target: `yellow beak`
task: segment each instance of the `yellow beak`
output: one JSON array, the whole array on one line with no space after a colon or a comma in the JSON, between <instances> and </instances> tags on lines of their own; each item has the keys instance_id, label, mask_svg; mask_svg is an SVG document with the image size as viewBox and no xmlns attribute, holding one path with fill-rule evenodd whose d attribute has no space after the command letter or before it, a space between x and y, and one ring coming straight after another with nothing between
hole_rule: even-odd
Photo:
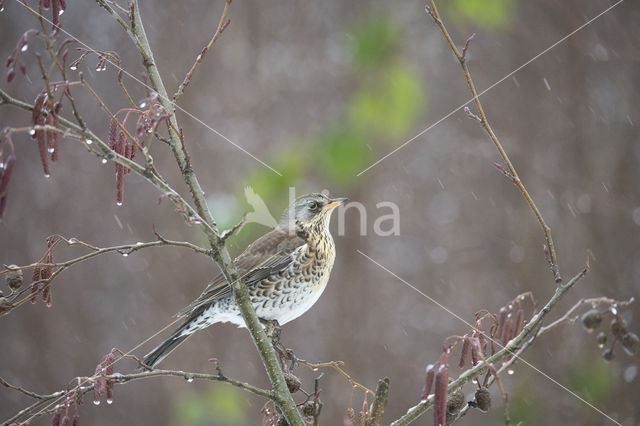
<instances>
[{"instance_id":1,"label":"yellow beak","mask_svg":"<svg viewBox=\"0 0 640 426\"><path fill-rule=\"evenodd\" d=\"M339 198L331 199L327 205L326 206L327 209L330 210L348 201L348 198L346 198L342 197L344 198Z\"/></svg>"}]
</instances>

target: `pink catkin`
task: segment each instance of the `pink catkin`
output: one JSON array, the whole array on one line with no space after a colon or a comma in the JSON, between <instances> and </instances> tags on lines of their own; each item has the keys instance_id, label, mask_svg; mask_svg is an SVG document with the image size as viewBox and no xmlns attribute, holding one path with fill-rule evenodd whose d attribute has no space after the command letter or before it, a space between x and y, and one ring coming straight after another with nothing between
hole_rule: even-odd
<instances>
[{"instance_id":1,"label":"pink catkin","mask_svg":"<svg viewBox=\"0 0 640 426\"><path fill-rule=\"evenodd\" d=\"M435 368L433 364L429 364L426 368L425 384L423 390L421 398L423 401L427 399L430 393L433 384L435 372Z\"/></svg>"},{"instance_id":2,"label":"pink catkin","mask_svg":"<svg viewBox=\"0 0 640 426\"><path fill-rule=\"evenodd\" d=\"M119 163L115 163L116 177L116 186L117 198L116 202L119 204L123 204L123 198L124 176L125 170L124 166L120 165ZM121 132L119 136L115 151L120 155L124 155L125 147L125 135Z\"/></svg>"},{"instance_id":3,"label":"pink catkin","mask_svg":"<svg viewBox=\"0 0 640 426\"><path fill-rule=\"evenodd\" d=\"M133 145L131 143L127 143L125 147L124 156L129 159L133 158L132 157L132 149ZM124 174L127 174L131 172L130 168L124 167Z\"/></svg>"},{"instance_id":4,"label":"pink catkin","mask_svg":"<svg viewBox=\"0 0 640 426\"><path fill-rule=\"evenodd\" d=\"M504 329L504 323L506 319L507 314L507 310L505 307L501 307L499 311L497 324L498 322L498 327L496 331L495 338L499 340L503 337L502 336Z\"/></svg>"},{"instance_id":5,"label":"pink catkin","mask_svg":"<svg viewBox=\"0 0 640 426\"><path fill-rule=\"evenodd\" d=\"M115 150L115 149L117 142L117 123L115 119L111 119L109 129L108 136L108 140L109 148L113 150Z\"/></svg>"},{"instance_id":6,"label":"pink catkin","mask_svg":"<svg viewBox=\"0 0 640 426\"><path fill-rule=\"evenodd\" d=\"M514 326L513 322L513 318L511 314L508 314L503 328L502 341L502 345L505 346L513 337Z\"/></svg>"},{"instance_id":7,"label":"pink catkin","mask_svg":"<svg viewBox=\"0 0 640 426\"><path fill-rule=\"evenodd\" d=\"M446 361L439 366L435 379L434 411L434 426L445 426L448 389L448 367Z\"/></svg>"},{"instance_id":8,"label":"pink catkin","mask_svg":"<svg viewBox=\"0 0 640 426\"><path fill-rule=\"evenodd\" d=\"M521 307L518 311L516 319L516 323L515 327L514 336L519 334L522 330L524 325L524 312L522 308Z\"/></svg>"},{"instance_id":9,"label":"pink catkin","mask_svg":"<svg viewBox=\"0 0 640 426\"><path fill-rule=\"evenodd\" d=\"M32 275L31 297L31 303L36 303L36 297L39 290L39 285L35 283L40 280L41 275L41 271L40 268L34 268L34 271Z\"/></svg>"},{"instance_id":10,"label":"pink catkin","mask_svg":"<svg viewBox=\"0 0 640 426\"><path fill-rule=\"evenodd\" d=\"M479 358L479 346L476 339L470 339L472 365L474 366L478 364Z\"/></svg>"},{"instance_id":11,"label":"pink catkin","mask_svg":"<svg viewBox=\"0 0 640 426\"><path fill-rule=\"evenodd\" d=\"M0 175L0 196L6 195L8 189L8 185L11 177L12 171L16 161L16 156L12 153L8 156Z\"/></svg>"},{"instance_id":12,"label":"pink catkin","mask_svg":"<svg viewBox=\"0 0 640 426\"><path fill-rule=\"evenodd\" d=\"M463 368L465 364L465 358L467 357L469 346L469 341L467 336L465 336L463 340L463 345L461 350L461 354L459 364L459 368Z\"/></svg>"}]
</instances>

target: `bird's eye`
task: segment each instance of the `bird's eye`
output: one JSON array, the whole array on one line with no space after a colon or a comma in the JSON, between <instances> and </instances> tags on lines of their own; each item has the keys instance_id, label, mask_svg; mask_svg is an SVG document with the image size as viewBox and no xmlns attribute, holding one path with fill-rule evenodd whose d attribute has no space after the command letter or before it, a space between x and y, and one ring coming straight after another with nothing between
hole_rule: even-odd
<instances>
[{"instance_id":1,"label":"bird's eye","mask_svg":"<svg viewBox=\"0 0 640 426\"><path fill-rule=\"evenodd\" d=\"M318 209L319 207L319 203L315 202L310 202L308 206L310 210L314 210L314 211Z\"/></svg>"}]
</instances>

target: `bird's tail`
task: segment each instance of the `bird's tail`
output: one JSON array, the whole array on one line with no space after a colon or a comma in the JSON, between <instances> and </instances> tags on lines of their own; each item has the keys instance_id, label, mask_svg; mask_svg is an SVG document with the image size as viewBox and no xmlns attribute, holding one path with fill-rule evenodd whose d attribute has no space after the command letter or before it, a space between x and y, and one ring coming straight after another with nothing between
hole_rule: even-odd
<instances>
[{"instance_id":1,"label":"bird's tail","mask_svg":"<svg viewBox=\"0 0 640 426\"><path fill-rule=\"evenodd\" d=\"M153 368L159 363L183 342L188 337L193 333L185 333L191 322L187 321L177 329L161 344L145 356L142 362L147 366Z\"/></svg>"}]
</instances>

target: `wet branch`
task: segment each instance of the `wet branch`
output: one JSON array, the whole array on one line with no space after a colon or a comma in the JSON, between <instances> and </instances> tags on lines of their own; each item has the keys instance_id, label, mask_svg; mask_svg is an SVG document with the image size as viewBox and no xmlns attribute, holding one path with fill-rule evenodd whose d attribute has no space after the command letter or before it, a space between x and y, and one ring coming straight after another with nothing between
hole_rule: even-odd
<instances>
[{"instance_id":1,"label":"wet branch","mask_svg":"<svg viewBox=\"0 0 640 426\"><path fill-rule=\"evenodd\" d=\"M429 0L429 4L426 8L427 13L433 18L460 64L473 97L479 116L477 116L469 111L467 114L472 118L479 122L494 144L499 152L508 169L508 174L512 181L518 188L524 197L537 219L543 231L548 249L548 258L551 270L557 284L562 281L559 269L555 247L552 237L550 228L546 223L542 215L520 178L515 168L488 121L486 116L470 73L466 59L466 54L473 39L474 35L468 38L461 53L449 33L440 16L434 0Z\"/></svg>"},{"instance_id":2,"label":"wet branch","mask_svg":"<svg viewBox=\"0 0 640 426\"><path fill-rule=\"evenodd\" d=\"M196 212L206 225L202 228L206 235L212 250L212 258L217 263L233 290L234 296L245 323L259 352L274 390L274 399L278 404L290 425L302 426L304 422L289 391L275 351L254 311L246 286L239 276L207 204L202 189L190 162L181 134L175 113L175 105L168 96L167 92L151 50L139 11L138 0L132 0L130 11L131 24L126 31L131 37L141 56L151 86L158 95L158 99L164 110L170 114L167 123L170 147L194 202Z\"/></svg>"},{"instance_id":3,"label":"wet branch","mask_svg":"<svg viewBox=\"0 0 640 426\"><path fill-rule=\"evenodd\" d=\"M205 56L212 48L215 43L229 24L230 22L227 17L232 0L226 0L225 6L221 16L215 33L209 43L205 46L197 57L196 60L173 96L173 103L177 102L184 92L185 88L190 82L197 68L202 62Z\"/></svg>"},{"instance_id":4,"label":"wet branch","mask_svg":"<svg viewBox=\"0 0 640 426\"><path fill-rule=\"evenodd\" d=\"M204 232L213 232L209 224L201 219L195 209L187 201L162 179L150 170L110 149L109 145L88 128L84 128L63 117L59 117L60 124L73 131L83 143L86 148L91 152L105 159L111 160L128 168L144 178L158 189L164 196L172 201L178 210L183 211L186 216L195 219L193 222L198 224L207 230ZM33 104L27 103L12 97L0 88L0 106L6 105L15 107L29 112L33 110ZM89 146L86 142L88 139L93 143Z\"/></svg>"},{"instance_id":5,"label":"wet branch","mask_svg":"<svg viewBox=\"0 0 640 426\"><path fill-rule=\"evenodd\" d=\"M188 248L198 253L209 255L211 251L188 242L168 240L156 233L158 240L149 242L139 242L132 244L121 245L103 248L97 247L73 238L68 239L60 235L56 235L57 238L68 246L80 246L89 249L90 253L74 258L64 262L48 263L44 263L40 262L22 266L7 265L3 265L4 270L0 270L0 276L16 271L30 270L38 268L50 268L55 269L52 273L50 277L36 281L22 290L14 293L7 298L12 303L9 305L3 305L0 312L0 317L6 315L12 310L24 304L32 299L31 288L34 285L45 284L41 290L43 290L51 286L54 279L61 273L70 267L76 264L104 254L115 252L125 256L145 248L154 247L168 246ZM14 303L13 301L26 293L30 293L26 296Z\"/></svg>"},{"instance_id":6,"label":"wet branch","mask_svg":"<svg viewBox=\"0 0 640 426\"><path fill-rule=\"evenodd\" d=\"M74 395L83 395L94 389L97 376L90 377L79 377L71 381L74 385L50 394L39 394L9 383L0 377L0 385L19 392L38 401L22 410L12 417L4 421L0 426L14 424L22 417L29 416L29 422L37 417L53 414L59 409L58 405L65 399ZM114 384L123 384L131 381L159 377L179 377L186 380L199 380L214 381L228 384L259 396L269 399L274 399L273 391L260 388L244 382L228 378L219 371L217 374L197 373L174 370L157 370L126 374L116 373L99 377Z\"/></svg>"},{"instance_id":7,"label":"wet branch","mask_svg":"<svg viewBox=\"0 0 640 426\"><path fill-rule=\"evenodd\" d=\"M523 352L519 350L530 345L533 339L529 339L536 336L536 332L544 319L557 303L571 287L586 275L589 269L588 263L586 267L565 284L559 284L554 294L539 312L537 312L525 326L520 333L511 340L500 350L491 356L481 361L475 366L465 371L455 380L448 385L448 394L452 393L471 380L487 371L490 364L495 364L509 356L513 356L513 360ZM415 420L428 410L433 407L434 399L434 394L409 409L406 414L390 424L393 426L404 426L409 424Z\"/></svg>"}]
</instances>

